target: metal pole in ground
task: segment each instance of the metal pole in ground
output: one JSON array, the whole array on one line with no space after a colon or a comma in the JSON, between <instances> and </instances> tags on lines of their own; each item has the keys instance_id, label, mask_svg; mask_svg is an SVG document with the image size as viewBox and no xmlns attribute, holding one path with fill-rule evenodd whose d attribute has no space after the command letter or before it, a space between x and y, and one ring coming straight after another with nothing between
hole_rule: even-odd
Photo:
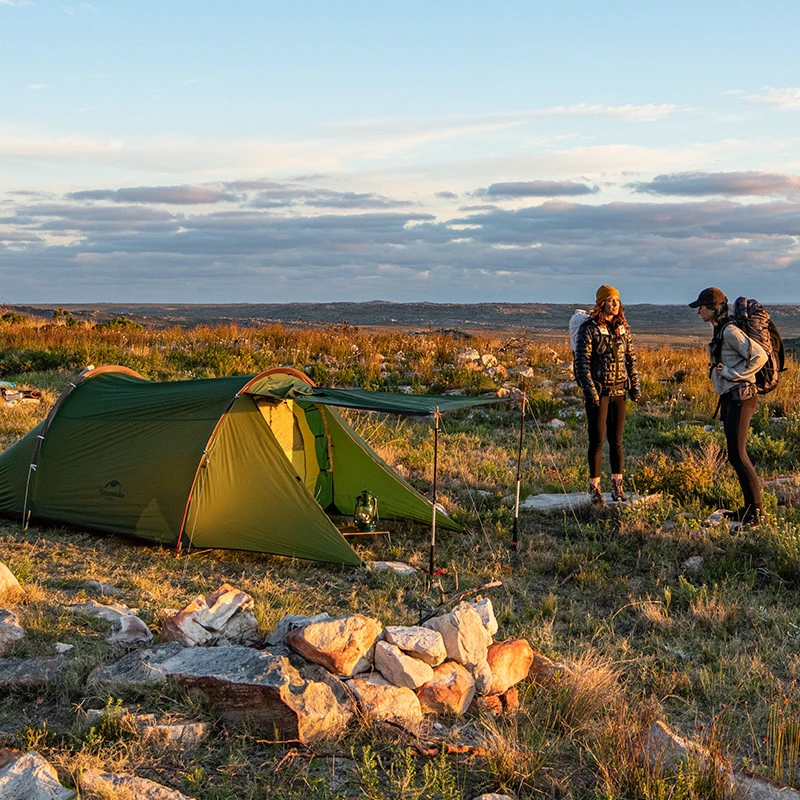
<instances>
[{"instance_id":1,"label":"metal pole in ground","mask_svg":"<svg viewBox=\"0 0 800 800\"><path fill-rule=\"evenodd\" d=\"M433 466L432 501L433 506L432 511L431 535L428 584L432 583L435 566L436 522L437 488L438 456L438 440L440 411L437 405L434 416L434 443Z\"/></svg>"},{"instance_id":2,"label":"metal pole in ground","mask_svg":"<svg viewBox=\"0 0 800 800\"><path fill-rule=\"evenodd\" d=\"M526 395L523 391L521 405L520 428L516 477L516 489L515 512L510 550L517 551L519 512L521 480L521 464L523 445L524 419L526 400Z\"/></svg>"}]
</instances>

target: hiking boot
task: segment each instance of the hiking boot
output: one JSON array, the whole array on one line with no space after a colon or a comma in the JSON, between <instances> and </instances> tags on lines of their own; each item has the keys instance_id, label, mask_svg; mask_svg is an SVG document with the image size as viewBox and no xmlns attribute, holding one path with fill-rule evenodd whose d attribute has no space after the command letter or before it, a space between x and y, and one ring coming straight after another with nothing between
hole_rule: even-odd
<instances>
[{"instance_id":1,"label":"hiking boot","mask_svg":"<svg viewBox=\"0 0 800 800\"><path fill-rule=\"evenodd\" d=\"M592 504L598 506L605 506L605 500L600 487L590 484L588 492Z\"/></svg>"},{"instance_id":2,"label":"hiking boot","mask_svg":"<svg viewBox=\"0 0 800 800\"><path fill-rule=\"evenodd\" d=\"M763 509L757 507L755 508L747 507L742 510L741 522L752 527L755 527L759 525L761 517L763 514Z\"/></svg>"},{"instance_id":3,"label":"hiking boot","mask_svg":"<svg viewBox=\"0 0 800 800\"><path fill-rule=\"evenodd\" d=\"M624 492L623 489L622 481L614 481L612 478L612 490L611 494L613 502L628 502L629 498Z\"/></svg>"}]
</instances>

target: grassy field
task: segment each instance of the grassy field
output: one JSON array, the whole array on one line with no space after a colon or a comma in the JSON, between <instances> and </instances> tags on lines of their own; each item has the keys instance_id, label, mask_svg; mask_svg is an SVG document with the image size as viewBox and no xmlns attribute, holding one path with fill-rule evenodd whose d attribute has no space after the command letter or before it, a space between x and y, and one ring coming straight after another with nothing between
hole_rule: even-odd
<instances>
[{"instance_id":1,"label":"grassy field","mask_svg":"<svg viewBox=\"0 0 800 800\"><path fill-rule=\"evenodd\" d=\"M29 633L13 654L24 657L53 655L56 641L75 645L64 679L45 693L17 692L0 697L0 746L37 749L56 766L66 785L88 766L137 773L205 800L280 798L469 798L490 790L528 797L652 800L725 797L726 788L699 763L676 772L640 760L641 732L654 718L722 753L733 765L797 786L800 748L800 480L796 474L800 428L799 375L793 362L776 392L761 400L748 447L766 487L767 518L761 527L734 532L704 523L711 510L739 505L737 482L724 460L724 444L705 370L706 356L693 338L640 346L644 401L629 411L626 433L627 486L656 499L620 512L589 509L555 516L522 511L518 551L510 552L520 406L477 408L443 417L438 497L466 532L439 535L438 565L446 569L439 586L427 591L425 581L245 553L205 550L177 560L170 551L113 537L0 522L1 557L22 583L22 596L3 598ZM165 614L226 581L253 595L260 626L270 630L285 613L368 613L388 624L413 624L446 596L499 579L503 584L491 593L502 637L523 636L542 654L573 667L554 683L523 682L518 715L502 719L479 713L447 722L452 744L484 740L484 751L419 758L409 739L394 729L362 728L318 751L266 743L251 731L222 729L199 698L173 689L120 698L83 695L88 671L122 655L104 641L106 625L65 613L63 605L88 598L85 579L112 583L156 632ZM570 387L566 333L548 341L521 333L471 337L392 330L364 331L347 324L313 328L210 326L150 330L123 317L102 325L81 323L67 314L46 322L9 313L0 317L0 367L6 379L43 390L44 402L0 408L0 449L8 446L43 417L61 389L87 364L126 364L154 381L253 373L278 365L295 366L320 384L390 390L496 392L505 385L523 388L527 398L521 494L585 490L587 440L578 390ZM373 448L424 493L430 491L433 440L430 422L352 412L350 419ZM214 723L212 738L195 750L155 747L142 742L124 719L82 730L84 710L122 702L150 711ZM357 546L364 560L397 559L425 568L428 531L422 526L392 525L391 544L381 538ZM471 368L461 353L466 347L494 356L509 375ZM515 376L532 366L534 378Z\"/></svg>"}]
</instances>

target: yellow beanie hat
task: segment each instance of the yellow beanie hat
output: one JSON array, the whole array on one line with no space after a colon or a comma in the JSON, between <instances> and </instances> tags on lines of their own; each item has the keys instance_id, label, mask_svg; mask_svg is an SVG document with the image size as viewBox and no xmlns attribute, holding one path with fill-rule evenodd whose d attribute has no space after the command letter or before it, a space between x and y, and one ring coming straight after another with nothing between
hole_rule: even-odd
<instances>
[{"instance_id":1,"label":"yellow beanie hat","mask_svg":"<svg viewBox=\"0 0 800 800\"><path fill-rule=\"evenodd\" d=\"M596 294L596 304L599 305L611 298L615 298L620 299L620 294L618 290L612 286L603 284L599 287Z\"/></svg>"}]
</instances>

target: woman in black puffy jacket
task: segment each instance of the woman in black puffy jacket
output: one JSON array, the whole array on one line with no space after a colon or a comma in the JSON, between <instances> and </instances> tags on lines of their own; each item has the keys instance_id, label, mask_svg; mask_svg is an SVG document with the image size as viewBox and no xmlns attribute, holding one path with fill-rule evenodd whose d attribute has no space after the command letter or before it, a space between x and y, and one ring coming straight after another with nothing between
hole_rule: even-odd
<instances>
[{"instance_id":1,"label":"woman in black puffy jacket","mask_svg":"<svg viewBox=\"0 0 800 800\"><path fill-rule=\"evenodd\" d=\"M635 352L618 290L608 285L602 285L596 292L596 305L579 329L574 364L575 377L584 394L589 436L588 459L590 478L589 493L593 504L604 505L601 483L602 450L604 439L608 435L612 478L612 499L617 502L628 500L623 490L623 436L627 394L635 403L641 398L641 388Z\"/></svg>"}]
</instances>

